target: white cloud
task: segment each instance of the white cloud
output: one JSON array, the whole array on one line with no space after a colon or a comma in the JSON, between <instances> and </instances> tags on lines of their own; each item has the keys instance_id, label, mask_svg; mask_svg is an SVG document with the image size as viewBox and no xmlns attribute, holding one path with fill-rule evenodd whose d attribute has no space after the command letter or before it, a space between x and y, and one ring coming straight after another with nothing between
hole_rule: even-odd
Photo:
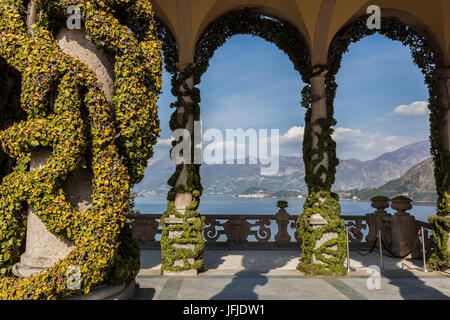
<instances>
[{"instance_id":1,"label":"white cloud","mask_svg":"<svg viewBox=\"0 0 450 320\"><path fill-rule=\"evenodd\" d=\"M333 137L337 144L338 158L345 159L355 158L361 160L368 160L376 158L384 153L393 151L397 149L417 141L417 137L413 137L393 135L388 135L382 132L371 132L353 128L337 127L334 132ZM280 136L269 134L268 138L258 137L258 141L263 143L268 146L272 146L274 139L279 138L279 151L280 155L289 156L301 156L302 145L304 137L304 132L305 128L301 126L293 126ZM203 142L204 153L210 154L216 150L222 152L226 157L226 149L236 150L242 154L246 153L252 158L257 158L258 152L258 145L248 147L248 140L244 144L233 141L217 141ZM171 138L158 140L157 149L161 151L164 158L167 153L167 148L171 146ZM222 132L224 139L226 134Z\"/></svg>"},{"instance_id":2,"label":"white cloud","mask_svg":"<svg viewBox=\"0 0 450 320\"><path fill-rule=\"evenodd\" d=\"M339 127L334 130L333 138L337 144L338 156L343 159L355 158L361 160L369 160L377 157L384 153L392 151L417 141L415 138L404 136L388 135L378 132L365 132L359 129L355 129Z\"/></svg>"},{"instance_id":3,"label":"white cloud","mask_svg":"<svg viewBox=\"0 0 450 320\"><path fill-rule=\"evenodd\" d=\"M304 133L304 127L295 126L291 128L290 128L284 135L280 136L280 141L281 143L286 142L290 142L294 141L297 142L301 142L303 141Z\"/></svg>"},{"instance_id":4,"label":"white cloud","mask_svg":"<svg viewBox=\"0 0 450 320\"><path fill-rule=\"evenodd\" d=\"M422 101L417 101L407 105L403 105L397 106L394 110L394 114L410 117L423 116L428 114L429 112L428 106L428 102Z\"/></svg>"},{"instance_id":5,"label":"white cloud","mask_svg":"<svg viewBox=\"0 0 450 320\"><path fill-rule=\"evenodd\" d=\"M370 160L376 158L384 153L393 151L406 145L416 142L417 138L405 136L387 135L381 132L367 132L360 129L356 129L341 127L335 129L333 137L337 144L338 158L345 159L355 158L361 160ZM304 135L304 127L298 126L292 127L283 134L279 136L280 155L301 156L301 152ZM213 142L207 146L208 151L217 150L226 150L226 142ZM248 146L229 141L227 147L235 148L243 153L248 147ZM256 157L257 153L257 146L249 149L251 155ZM268 139L272 141L278 137L271 136ZM272 142L267 142L269 146Z\"/></svg>"},{"instance_id":6,"label":"white cloud","mask_svg":"<svg viewBox=\"0 0 450 320\"><path fill-rule=\"evenodd\" d=\"M157 147L171 147L172 145L172 136L171 138L163 139L158 139L156 146Z\"/></svg>"}]
</instances>

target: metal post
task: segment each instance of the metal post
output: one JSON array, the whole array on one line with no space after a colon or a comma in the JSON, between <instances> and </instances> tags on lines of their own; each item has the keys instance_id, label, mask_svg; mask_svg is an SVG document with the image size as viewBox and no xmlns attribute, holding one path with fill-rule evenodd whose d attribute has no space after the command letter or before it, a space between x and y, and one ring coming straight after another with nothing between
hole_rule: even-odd
<instances>
[{"instance_id":1,"label":"metal post","mask_svg":"<svg viewBox=\"0 0 450 320\"><path fill-rule=\"evenodd\" d=\"M426 253L425 244L424 229L422 226L421 228L422 245L423 261L423 266L422 271L424 272L428 272L426 266Z\"/></svg>"},{"instance_id":2,"label":"metal post","mask_svg":"<svg viewBox=\"0 0 450 320\"><path fill-rule=\"evenodd\" d=\"M349 230L347 226L346 225L346 230L347 246L347 271L350 272L355 270L351 268L350 263L350 255L349 238Z\"/></svg>"},{"instance_id":3,"label":"metal post","mask_svg":"<svg viewBox=\"0 0 450 320\"><path fill-rule=\"evenodd\" d=\"M378 233L379 242L380 256L380 264L381 270L384 270L383 256L382 245L381 230L379 230Z\"/></svg>"}]
</instances>

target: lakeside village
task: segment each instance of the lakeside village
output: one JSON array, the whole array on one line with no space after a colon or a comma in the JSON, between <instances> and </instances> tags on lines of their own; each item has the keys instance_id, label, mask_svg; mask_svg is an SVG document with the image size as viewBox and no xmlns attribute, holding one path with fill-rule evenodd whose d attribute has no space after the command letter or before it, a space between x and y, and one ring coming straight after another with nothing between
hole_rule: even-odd
<instances>
[{"instance_id":1,"label":"lakeside village","mask_svg":"<svg viewBox=\"0 0 450 320\"><path fill-rule=\"evenodd\" d=\"M284 190L274 192L270 192L270 191L264 188L251 187L243 192L234 196L240 198L297 198L302 199L307 197L307 191L296 190L292 191ZM358 201L361 199L356 196L352 196L352 194L347 192L338 192L339 198L342 200L351 200Z\"/></svg>"}]
</instances>

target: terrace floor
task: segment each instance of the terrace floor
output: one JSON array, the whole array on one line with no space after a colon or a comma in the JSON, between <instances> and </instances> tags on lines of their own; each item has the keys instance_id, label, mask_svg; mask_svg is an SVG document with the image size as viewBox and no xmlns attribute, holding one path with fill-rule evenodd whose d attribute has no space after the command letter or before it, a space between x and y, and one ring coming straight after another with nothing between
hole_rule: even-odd
<instances>
[{"instance_id":1,"label":"terrace floor","mask_svg":"<svg viewBox=\"0 0 450 320\"><path fill-rule=\"evenodd\" d=\"M224 300L363 300L371 299L380 300L405 300L427 299L450 300L450 274L439 272L423 273L419 269L422 265L421 260L405 260L383 257L384 271L382 271L379 288L368 289L375 284L373 272L367 267L380 264L380 255L376 251L367 256L361 256L355 251L351 251L351 267L356 269L346 277L309 277L296 270L300 255L300 250L281 249L247 250L215 249L207 249L204 256L205 264L205 271L196 277L165 277L160 275L161 259L160 250L141 250L141 269L137 278L140 287L134 296L135 300L207 300L211 299Z\"/></svg>"}]
</instances>

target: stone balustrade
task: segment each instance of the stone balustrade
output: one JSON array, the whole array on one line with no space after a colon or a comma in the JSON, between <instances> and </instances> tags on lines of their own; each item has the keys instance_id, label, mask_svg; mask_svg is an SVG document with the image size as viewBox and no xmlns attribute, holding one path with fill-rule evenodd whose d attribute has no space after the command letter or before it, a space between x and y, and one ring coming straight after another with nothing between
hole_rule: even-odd
<instances>
[{"instance_id":1,"label":"stone balustrade","mask_svg":"<svg viewBox=\"0 0 450 320\"><path fill-rule=\"evenodd\" d=\"M235 215L231 214L211 215L205 214L205 226L203 234L207 247L218 248L222 247L245 248L300 248L302 240L298 238L296 223L298 215L292 215L287 212L285 206L281 205L278 213L271 215ZM380 203L373 203L373 207L378 211L364 215L341 215L349 229L349 238L350 248L357 249L372 248L377 238L378 230L381 230L385 244L391 247L399 236L392 230L392 215L383 210L387 208L383 203L384 209L380 210ZM161 214L140 214L132 216L132 226L134 235L141 247L152 248L160 247L159 238L161 231L159 224ZM424 226L427 253L431 252L434 246L430 224L414 220L413 229L408 233L416 235L415 242L420 228ZM421 246L421 238L417 243Z\"/></svg>"}]
</instances>

